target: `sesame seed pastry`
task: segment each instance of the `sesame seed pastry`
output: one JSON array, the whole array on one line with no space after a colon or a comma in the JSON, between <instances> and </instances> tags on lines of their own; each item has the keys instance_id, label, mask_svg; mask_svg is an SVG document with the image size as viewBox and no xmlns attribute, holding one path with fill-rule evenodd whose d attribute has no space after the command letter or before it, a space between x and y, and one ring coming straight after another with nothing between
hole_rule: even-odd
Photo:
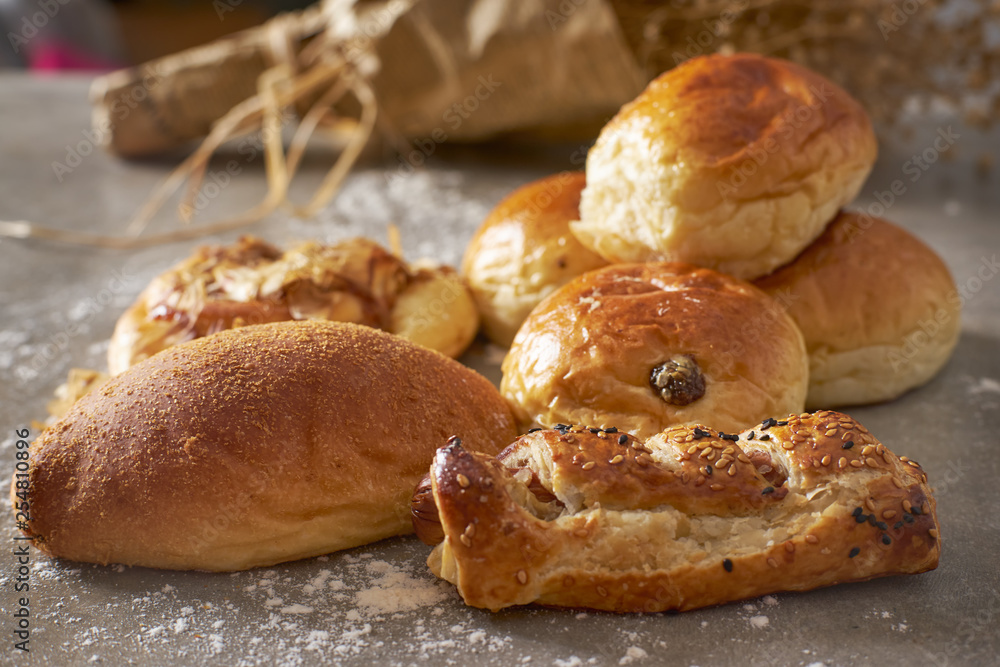
<instances>
[{"instance_id":1,"label":"sesame seed pastry","mask_svg":"<svg viewBox=\"0 0 1000 667\"><path fill-rule=\"evenodd\" d=\"M801 333L778 302L750 284L714 271L685 264L668 262L611 266L588 272L553 293L528 315L502 365L501 391L522 424L584 423L596 426L615 426L641 438L648 438L673 425L710 422L727 431L737 431L768 416L803 411L808 380L808 358Z\"/></svg>"},{"instance_id":2,"label":"sesame seed pastry","mask_svg":"<svg viewBox=\"0 0 1000 667\"><path fill-rule=\"evenodd\" d=\"M248 236L229 246L213 245L199 247L191 256L153 280L117 322L108 350L109 373L117 375L135 363L173 345L235 327L289 320L322 320L352 322L386 330L453 357L459 356L473 339L479 326L478 312L467 288L455 271L445 266L410 265L369 239L353 238L329 246L311 240L284 252L257 238Z\"/></svg>"},{"instance_id":3,"label":"sesame seed pastry","mask_svg":"<svg viewBox=\"0 0 1000 667\"><path fill-rule=\"evenodd\" d=\"M457 433L485 451L498 452L517 435L512 415L492 383L474 371L441 354L376 329L349 323L293 321L232 329L172 347L111 378L77 401L63 418L44 431L29 447L30 518L23 530L43 553L70 560L167 568L230 571L315 556L410 532L409 499L443 441Z\"/></svg>"},{"instance_id":4,"label":"sesame seed pastry","mask_svg":"<svg viewBox=\"0 0 1000 667\"><path fill-rule=\"evenodd\" d=\"M494 610L531 603L622 612L682 611L783 591L797 591L888 575L923 572L937 567L940 546L936 507L925 474L916 462L893 454L860 424L844 414L826 411L767 420L737 435L701 426L673 427L643 442L618 430L564 426L524 434L495 458L468 450L458 439L439 449L429 475L416 489L411 506L418 537L436 545L427 562L436 575L454 584L468 605Z\"/></svg>"}]
</instances>

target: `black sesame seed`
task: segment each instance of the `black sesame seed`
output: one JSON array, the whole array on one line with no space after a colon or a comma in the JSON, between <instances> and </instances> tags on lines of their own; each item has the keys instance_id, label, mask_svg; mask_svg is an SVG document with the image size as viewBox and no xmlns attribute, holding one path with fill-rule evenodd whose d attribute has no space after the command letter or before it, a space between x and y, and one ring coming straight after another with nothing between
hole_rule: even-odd
<instances>
[{"instance_id":1,"label":"black sesame seed","mask_svg":"<svg viewBox=\"0 0 1000 667\"><path fill-rule=\"evenodd\" d=\"M852 513L852 517L856 517L863 513L863 508L861 507L857 507Z\"/></svg>"},{"instance_id":2,"label":"black sesame seed","mask_svg":"<svg viewBox=\"0 0 1000 667\"><path fill-rule=\"evenodd\" d=\"M765 430L777 424L776 420L772 418L768 418L761 424L761 430Z\"/></svg>"},{"instance_id":3,"label":"black sesame seed","mask_svg":"<svg viewBox=\"0 0 1000 667\"><path fill-rule=\"evenodd\" d=\"M614 434L618 432L618 431L617 427L610 427L606 429L605 428L605 432L610 434Z\"/></svg>"},{"instance_id":4,"label":"black sesame seed","mask_svg":"<svg viewBox=\"0 0 1000 667\"><path fill-rule=\"evenodd\" d=\"M732 572L733 570L733 564L731 560L727 558L723 560L723 565L724 569L728 572Z\"/></svg>"},{"instance_id":5,"label":"black sesame seed","mask_svg":"<svg viewBox=\"0 0 1000 667\"><path fill-rule=\"evenodd\" d=\"M726 434L720 433L721 439L737 442L739 440L739 436L734 434Z\"/></svg>"},{"instance_id":6,"label":"black sesame seed","mask_svg":"<svg viewBox=\"0 0 1000 667\"><path fill-rule=\"evenodd\" d=\"M777 426L785 426L789 423L786 421L779 421L774 424Z\"/></svg>"},{"instance_id":7,"label":"black sesame seed","mask_svg":"<svg viewBox=\"0 0 1000 667\"><path fill-rule=\"evenodd\" d=\"M775 490L773 486L769 486L765 488L764 488L762 492L762 495L766 495L774 492Z\"/></svg>"},{"instance_id":8,"label":"black sesame seed","mask_svg":"<svg viewBox=\"0 0 1000 667\"><path fill-rule=\"evenodd\" d=\"M532 428L527 431L527 433L534 433L543 430L542 428L538 427L534 428Z\"/></svg>"},{"instance_id":9,"label":"black sesame seed","mask_svg":"<svg viewBox=\"0 0 1000 667\"><path fill-rule=\"evenodd\" d=\"M554 429L559 430L566 430L570 428L570 426L565 424L559 423L554 426Z\"/></svg>"},{"instance_id":10,"label":"black sesame seed","mask_svg":"<svg viewBox=\"0 0 1000 667\"><path fill-rule=\"evenodd\" d=\"M747 440L753 440L755 436L755 432L754 431L750 431L747 437Z\"/></svg>"},{"instance_id":11,"label":"black sesame seed","mask_svg":"<svg viewBox=\"0 0 1000 667\"><path fill-rule=\"evenodd\" d=\"M891 539L887 534L883 534L881 539L882 539L883 544L888 545L892 544L891 543Z\"/></svg>"},{"instance_id":12,"label":"black sesame seed","mask_svg":"<svg viewBox=\"0 0 1000 667\"><path fill-rule=\"evenodd\" d=\"M768 434L762 434L759 438L759 440L766 441L770 440L770 435Z\"/></svg>"},{"instance_id":13,"label":"black sesame seed","mask_svg":"<svg viewBox=\"0 0 1000 667\"><path fill-rule=\"evenodd\" d=\"M695 439L700 439L705 437L709 437L711 434L697 427L693 429L692 433Z\"/></svg>"},{"instance_id":14,"label":"black sesame seed","mask_svg":"<svg viewBox=\"0 0 1000 667\"><path fill-rule=\"evenodd\" d=\"M922 514L920 508L915 505L911 507L910 513L915 516L918 516Z\"/></svg>"},{"instance_id":15,"label":"black sesame seed","mask_svg":"<svg viewBox=\"0 0 1000 667\"><path fill-rule=\"evenodd\" d=\"M858 524L864 523L868 518L868 516L862 513L855 516L855 519Z\"/></svg>"},{"instance_id":16,"label":"black sesame seed","mask_svg":"<svg viewBox=\"0 0 1000 667\"><path fill-rule=\"evenodd\" d=\"M628 436L624 433L619 436L617 441L619 445L625 445L628 441Z\"/></svg>"},{"instance_id":17,"label":"black sesame seed","mask_svg":"<svg viewBox=\"0 0 1000 667\"><path fill-rule=\"evenodd\" d=\"M593 434L597 434L601 432L601 429L597 428L589 428L591 429L587 429Z\"/></svg>"},{"instance_id":18,"label":"black sesame seed","mask_svg":"<svg viewBox=\"0 0 1000 667\"><path fill-rule=\"evenodd\" d=\"M842 445L842 449L846 449L844 450L851 449L854 445L854 440L850 440L848 441Z\"/></svg>"},{"instance_id":19,"label":"black sesame seed","mask_svg":"<svg viewBox=\"0 0 1000 667\"><path fill-rule=\"evenodd\" d=\"M850 550L849 554L849 558L853 558L857 556L860 552L860 548L856 547L855 547Z\"/></svg>"},{"instance_id":20,"label":"black sesame seed","mask_svg":"<svg viewBox=\"0 0 1000 667\"><path fill-rule=\"evenodd\" d=\"M906 523L911 524L915 521L913 517L909 514L903 514L903 519Z\"/></svg>"},{"instance_id":21,"label":"black sesame seed","mask_svg":"<svg viewBox=\"0 0 1000 667\"><path fill-rule=\"evenodd\" d=\"M711 476L713 472L712 466L711 465L707 465L705 469L707 474L707 475Z\"/></svg>"},{"instance_id":22,"label":"black sesame seed","mask_svg":"<svg viewBox=\"0 0 1000 667\"><path fill-rule=\"evenodd\" d=\"M880 521L876 521L876 525L879 529L884 531L888 529L888 525L884 522Z\"/></svg>"},{"instance_id":23,"label":"black sesame seed","mask_svg":"<svg viewBox=\"0 0 1000 667\"><path fill-rule=\"evenodd\" d=\"M876 524L876 518L874 514L871 514L867 516L867 520L870 525L875 526Z\"/></svg>"},{"instance_id":24,"label":"black sesame seed","mask_svg":"<svg viewBox=\"0 0 1000 667\"><path fill-rule=\"evenodd\" d=\"M893 528L898 530L898 529L902 527L904 522L903 521L899 521L894 524Z\"/></svg>"}]
</instances>

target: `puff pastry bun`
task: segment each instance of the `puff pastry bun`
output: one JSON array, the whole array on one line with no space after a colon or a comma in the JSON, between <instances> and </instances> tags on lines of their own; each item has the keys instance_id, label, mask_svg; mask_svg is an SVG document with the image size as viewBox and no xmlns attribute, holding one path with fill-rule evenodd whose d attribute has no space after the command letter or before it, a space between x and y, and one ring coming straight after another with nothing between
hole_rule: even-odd
<instances>
[{"instance_id":1,"label":"puff pastry bun","mask_svg":"<svg viewBox=\"0 0 1000 667\"><path fill-rule=\"evenodd\" d=\"M766 421L735 436L704 427L674 427L644 442L617 431L563 427L524 435L496 458L472 452L456 441L439 450L430 471L430 492L416 493L418 534L440 541L427 561L435 574L453 583L468 605L494 610L531 603L622 612L682 611L781 591L800 590L894 574L923 572L937 566L940 549L935 503L920 466L905 457L897 457L856 421L838 412L822 412ZM427 526L439 523L437 537Z\"/></svg>"},{"instance_id":2,"label":"puff pastry bun","mask_svg":"<svg viewBox=\"0 0 1000 667\"><path fill-rule=\"evenodd\" d=\"M372 241L358 237L329 246L311 240L285 252L255 237L242 237L235 245L199 247L192 256L153 280L117 322L108 350L109 372L115 376L133 364L171 346L230 328L289 320L323 320L353 322L386 330L453 357L460 355L476 335L479 316L467 288L455 272L447 267L410 265Z\"/></svg>"}]
</instances>

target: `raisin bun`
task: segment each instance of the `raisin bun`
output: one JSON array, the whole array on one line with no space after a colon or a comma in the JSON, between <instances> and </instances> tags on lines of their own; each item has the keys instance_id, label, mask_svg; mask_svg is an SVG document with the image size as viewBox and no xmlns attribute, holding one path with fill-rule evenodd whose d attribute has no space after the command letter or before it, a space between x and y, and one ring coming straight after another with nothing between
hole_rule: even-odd
<instances>
[{"instance_id":1,"label":"raisin bun","mask_svg":"<svg viewBox=\"0 0 1000 667\"><path fill-rule=\"evenodd\" d=\"M587 186L582 195L580 220L572 229L584 244L612 262L663 260L691 262L748 280L766 274L791 260L819 235L840 207L853 200L869 173L877 155L876 140L866 111L847 93L819 75L787 61L748 54L694 58L656 78L639 97L627 105L606 125L586 161Z\"/></svg>"},{"instance_id":2,"label":"raisin bun","mask_svg":"<svg viewBox=\"0 0 1000 667\"><path fill-rule=\"evenodd\" d=\"M810 360L810 380L807 405L815 408L851 405L890 400L930 380L942 368L950 356L960 335L960 299L951 275L939 255L910 233L884 220L843 211L817 240L790 264L755 283L782 303L803 332Z\"/></svg>"},{"instance_id":3,"label":"raisin bun","mask_svg":"<svg viewBox=\"0 0 1000 667\"><path fill-rule=\"evenodd\" d=\"M579 217L580 194L585 184L584 172L563 172L528 184L514 191L496 206L483 223L466 250L462 268L481 315L484 332L495 343L507 347L527 315L547 295L573 278L591 269L605 266L607 262L580 244L570 231L569 223Z\"/></svg>"},{"instance_id":4,"label":"raisin bun","mask_svg":"<svg viewBox=\"0 0 1000 667\"><path fill-rule=\"evenodd\" d=\"M522 423L535 422L544 426L586 424L596 427L615 426L644 439L672 425L710 421L726 432L734 432L773 414L802 413L808 382L808 360L802 334L774 300L750 284L714 271L680 263L614 265L586 273L552 294L533 311L519 331L503 364L501 391Z\"/></svg>"}]
</instances>

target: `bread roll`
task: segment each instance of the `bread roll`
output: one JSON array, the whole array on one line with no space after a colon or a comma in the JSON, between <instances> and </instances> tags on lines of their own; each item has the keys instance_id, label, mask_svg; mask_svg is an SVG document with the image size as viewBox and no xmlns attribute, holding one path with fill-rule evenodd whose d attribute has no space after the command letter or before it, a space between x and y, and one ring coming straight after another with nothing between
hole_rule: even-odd
<instances>
[{"instance_id":1,"label":"bread roll","mask_svg":"<svg viewBox=\"0 0 1000 667\"><path fill-rule=\"evenodd\" d=\"M531 310L547 295L573 278L589 270L605 266L607 262L583 246L570 231L569 223L578 219L580 194L585 184L584 172L563 172L528 184L514 191L494 208L476 233L465 252L462 270L476 301L486 335L497 344L509 347L518 329Z\"/></svg>"},{"instance_id":2,"label":"bread roll","mask_svg":"<svg viewBox=\"0 0 1000 667\"><path fill-rule=\"evenodd\" d=\"M808 360L800 331L774 300L750 284L713 271L675 262L638 265L616 265L586 273L546 298L525 321L504 361L501 392L509 400L522 423L536 422L545 426L575 423L615 426L645 439L671 425L712 421L724 431L736 431L771 414L802 412L808 380Z\"/></svg>"},{"instance_id":3,"label":"bread roll","mask_svg":"<svg viewBox=\"0 0 1000 667\"><path fill-rule=\"evenodd\" d=\"M960 300L949 270L937 254L913 235L885 220L843 211L821 236L790 264L755 282L784 305L803 333L811 364L807 407L826 408L890 400L930 380L946 363L960 336Z\"/></svg>"},{"instance_id":4,"label":"bread roll","mask_svg":"<svg viewBox=\"0 0 1000 667\"><path fill-rule=\"evenodd\" d=\"M453 443L439 450L430 472L433 505L420 507L424 522L434 516L444 537L427 562L436 575L456 585L467 604L492 610L530 603L621 612L683 611L782 591L801 590L894 574L923 572L937 567L940 548L936 506L924 473L916 463L892 453L856 421L841 413L824 412L788 417L787 421L768 420L738 435L725 435L706 427L675 427L644 442L612 430L566 428L523 435L496 460Z\"/></svg>"},{"instance_id":5,"label":"bread roll","mask_svg":"<svg viewBox=\"0 0 1000 667\"><path fill-rule=\"evenodd\" d=\"M117 323L108 349L109 371L114 376L133 364L175 344L235 327L289 320L324 320L353 322L387 330L451 356L459 356L473 339L478 328L478 315L470 294L454 270L436 266L410 266L372 241L356 237L330 246L310 241L284 252L255 237L244 237L231 246L200 246L192 256L153 280Z\"/></svg>"},{"instance_id":6,"label":"bread roll","mask_svg":"<svg viewBox=\"0 0 1000 667\"><path fill-rule=\"evenodd\" d=\"M656 78L638 98L626 105L603 129L586 162L587 184L580 203L581 220L571 227L582 243L610 261L633 262L656 260L685 261L747 279L763 275L788 262L817 237L839 208L854 199L876 160L877 144L867 113L847 93L824 78L791 62L749 54L696 57Z\"/></svg>"},{"instance_id":7,"label":"bread roll","mask_svg":"<svg viewBox=\"0 0 1000 667\"><path fill-rule=\"evenodd\" d=\"M285 322L229 330L173 347L138 364L86 395L29 447L31 519L25 532L49 555L78 561L217 571L238 570L323 554L410 531L409 497L438 449L452 434L468 438L487 451L498 451L516 435L513 417L493 385L479 374L444 356L378 330L354 324L319 322Z\"/></svg>"}]
</instances>

